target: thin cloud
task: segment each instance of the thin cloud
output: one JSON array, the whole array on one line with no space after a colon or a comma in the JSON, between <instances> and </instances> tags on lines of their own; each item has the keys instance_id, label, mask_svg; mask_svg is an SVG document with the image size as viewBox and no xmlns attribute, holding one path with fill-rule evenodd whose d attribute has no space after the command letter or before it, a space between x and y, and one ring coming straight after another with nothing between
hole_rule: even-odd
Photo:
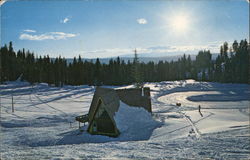
<instances>
[{"instance_id":1,"label":"thin cloud","mask_svg":"<svg viewBox=\"0 0 250 160\"><path fill-rule=\"evenodd\" d=\"M24 33L20 34L19 39L22 40L31 40L35 41L50 40L60 40L70 38L76 37L78 35L70 33L58 32L47 32L49 33L39 34L35 35L35 34Z\"/></svg>"},{"instance_id":2,"label":"thin cloud","mask_svg":"<svg viewBox=\"0 0 250 160\"><path fill-rule=\"evenodd\" d=\"M142 24L147 24L147 20L144 18L139 18L141 19L137 19L137 23Z\"/></svg>"},{"instance_id":3,"label":"thin cloud","mask_svg":"<svg viewBox=\"0 0 250 160\"><path fill-rule=\"evenodd\" d=\"M27 29L22 31L25 31L23 32L35 33L36 31L35 30Z\"/></svg>"},{"instance_id":4,"label":"thin cloud","mask_svg":"<svg viewBox=\"0 0 250 160\"><path fill-rule=\"evenodd\" d=\"M70 19L71 18L67 17L62 20L59 22L66 24Z\"/></svg>"}]
</instances>

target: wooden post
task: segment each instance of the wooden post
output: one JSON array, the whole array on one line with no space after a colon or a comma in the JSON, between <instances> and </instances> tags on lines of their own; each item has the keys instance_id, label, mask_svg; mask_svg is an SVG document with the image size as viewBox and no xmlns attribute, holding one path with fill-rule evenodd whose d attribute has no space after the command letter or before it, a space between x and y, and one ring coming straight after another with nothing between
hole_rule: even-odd
<instances>
[{"instance_id":1,"label":"wooden post","mask_svg":"<svg viewBox=\"0 0 250 160\"><path fill-rule=\"evenodd\" d=\"M14 112L14 106L13 97L13 93L12 95L12 112Z\"/></svg>"},{"instance_id":2,"label":"wooden post","mask_svg":"<svg viewBox=\"0 0 250 160\"><path fill-rule=\"evenodd\" d=\"M0 99L0 115L1 115L1 107L2 109L1 102L1 96ZM0 117L1 117L1 116L0 116Z\"/></svg>"}]
</instances>

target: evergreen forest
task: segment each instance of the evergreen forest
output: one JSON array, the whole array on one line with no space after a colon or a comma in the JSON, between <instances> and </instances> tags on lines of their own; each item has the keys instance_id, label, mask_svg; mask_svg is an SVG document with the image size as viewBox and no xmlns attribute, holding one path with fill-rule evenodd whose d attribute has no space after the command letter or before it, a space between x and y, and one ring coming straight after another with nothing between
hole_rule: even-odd
<instances>
[{"instance_id":1,"label":"evergreen forest","mask_svg":"<svg viewBox=\"0 0 250 160\"><path fill-rule=\"evenodd\" d=\"M249 71L250 51L249 43L245 39L238 42L235 40L231 46L226 42L221 45L219 54L216 59L213 60L209 50L203 50L199 51L194 61L190 56L185 54L176 61L160 61L157 63L151 62L145 63L140 61L135 50L135 56L133 61L125 61L118 57L114 59L110 59L108 64L99 63L101 61L97 58L95 62L85 60L81 56L77 57L74 57L73 62L67 64L67 59L60 56L51 58L49 55L45 56L38 56L28 50L22 49L23 50L14 51L12 42L1 47L0 54L1 61L0 76L0 82L9 81L13 81L20 77L25 80L31 83L42 82L57 86L70 85L123 85L132 84L136 82L144 83L145 82L152 82L194 79L200 81L208 81L228 83L250 83Z\"/></svg>"}]
</instances>

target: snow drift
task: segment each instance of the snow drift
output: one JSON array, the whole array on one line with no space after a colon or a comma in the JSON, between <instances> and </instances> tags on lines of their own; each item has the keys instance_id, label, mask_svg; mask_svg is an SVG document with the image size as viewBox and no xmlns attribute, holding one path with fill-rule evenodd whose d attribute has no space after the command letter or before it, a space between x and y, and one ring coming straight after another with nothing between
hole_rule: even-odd
<instances>
[{"instance_id":1,"label":"snow drift","mask_svg":"<svg viewBox=\"0 0 250 160\"><path fill-rule=\"evenodd\" d=\"M120 102L120 106L118 111L115 115L115 120L117 127L121 133L119 137L120 139L125 140L145 140L149 139L152 133L155 128L160 127L161 123L153 119L151 113L150 113L143 108L141 108L129 106L121 101Z\"/></svg>"}]
</instances>

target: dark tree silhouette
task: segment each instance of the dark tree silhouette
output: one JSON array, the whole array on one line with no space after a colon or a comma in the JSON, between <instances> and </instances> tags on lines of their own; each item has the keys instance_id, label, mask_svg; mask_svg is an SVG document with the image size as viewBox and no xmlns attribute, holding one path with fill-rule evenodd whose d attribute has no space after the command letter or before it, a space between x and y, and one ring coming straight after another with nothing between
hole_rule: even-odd
<instances>
[{"instance_id":1,"label":"dark tree silhouette","mask_svg":"<svg viewBox=\"0 0 250 160\"><path fill-rule=\"evenodd\" d=\"M84 60L83 62L81 55L78 58L74 57L73 62L69 62L60 56L55 58L50 58L49 55L42 57L36 55L28 50L23 49L16 52L14 51L12 41L8 45L4 45L0 50L0 82L17 80L19 77L31 83L42 82L57 86L63 86L64 84L77 85L87 84L90 85L100 85L104 84L109 85L119 85L135 83L137 87L141 87L144 82L156 82L170 80L178 80L191 78L196 80L222 82L227 83L250 83L250 65L250 47L247 40L241 40L239 44L236 40L233 43L231 47L226 41L220 48L220 53L214 61L209 50L199 51L195 60L191 60L191 56L185 54L176 61L166 62L168 61L160 61L157 63L151 62L145 63L139 61L136 49L133 62L128 61L126 62L119 57L110 60L108 64L102 64L97 57L96 62Z\"/></svg>"}]
</instances>

